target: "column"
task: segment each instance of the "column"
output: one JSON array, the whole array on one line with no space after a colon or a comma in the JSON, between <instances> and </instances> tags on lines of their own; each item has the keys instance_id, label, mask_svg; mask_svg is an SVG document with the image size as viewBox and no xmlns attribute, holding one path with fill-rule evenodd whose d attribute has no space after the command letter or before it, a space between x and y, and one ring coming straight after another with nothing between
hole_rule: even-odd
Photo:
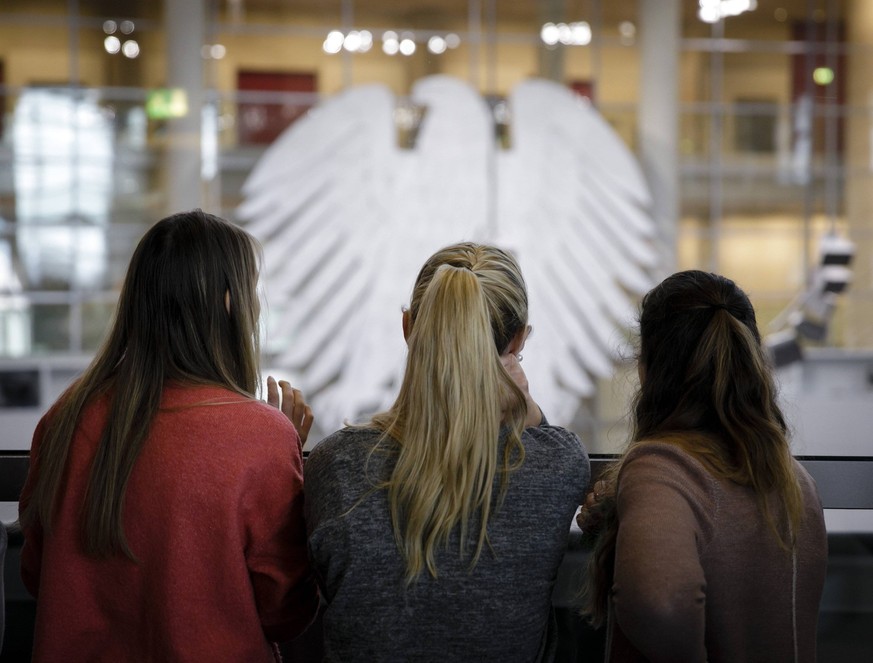
<instances>
[{"instance_id":1,"label":"column","mask_svg":"<svg viewBox=\"0 0 873 663\"><path fill-rule=\"evenodd\" d=\"M167 44L167 87L185 90L188 110L185 116L168 120L163 165L164 184L166 193L166 213L172 213L202 206L203 196L201 177L201 150L202 110L204 98L203 60L201 56L201 47L204 42L206 14L204 0L164 0L164 10Z\"/></svg>"},{"instance_id":2,"label":"column","mask_svg":"<svg viewBox=\"0 0 873 663\"><path fill-rule=\"evenodd\" d=\"M678 144L679 110L678 93L679 45L681 34L681 9L679 0L639 0L639 41L641 69L638 115L639 152L643 169L652 192L654 216L664 251L664 270L669 273L674 269L676 262L677 227L680 214Z\"/></svg>"},{"instance_id":3,"label":"column","mask_svg":"<svg viewBox=\"0 0 873 663\"><path fill-rule=\"evenodd\" d=\"M844 345L851 348L873 348L873 192L873 100L873 78L870 73L873 68L873 3L868 0L849 0L846 7L846 20L848 52L846 71L836 75L848 75L846 90L847 122L844 145L845 185L845 210L849 237L856 245L856 253L852 264L853 280L841 304L845 316Z\"/></svg>"}]
</instances>

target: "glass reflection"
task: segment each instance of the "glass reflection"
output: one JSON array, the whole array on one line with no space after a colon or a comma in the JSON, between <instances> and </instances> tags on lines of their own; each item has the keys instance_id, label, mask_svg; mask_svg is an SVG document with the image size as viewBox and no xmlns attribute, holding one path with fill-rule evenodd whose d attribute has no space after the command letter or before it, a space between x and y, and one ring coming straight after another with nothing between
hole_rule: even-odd
<instances>
[{"instance_id":1,"label":"glass reflection","mask_svg":"<svg viewBox=\"0 0 873 663\"><path fill-rule=\"evenodd\" d=\"M106 269L107 253L107 232L113 180L113 160L112 121L93 99L52 89L31 89L23 92L15 109L12 130L14 155L13 174L17 223L16 237L17 249L28 282L57 289L94 289L102 285Z\"/></svg>"}]
</instances>

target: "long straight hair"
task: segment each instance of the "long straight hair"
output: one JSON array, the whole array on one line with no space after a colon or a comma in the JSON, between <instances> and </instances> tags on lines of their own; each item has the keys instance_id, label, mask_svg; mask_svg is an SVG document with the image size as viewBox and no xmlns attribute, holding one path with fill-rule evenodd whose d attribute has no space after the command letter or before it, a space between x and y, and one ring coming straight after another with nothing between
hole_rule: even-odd
<instances>
[{"instance_id":1,"label":"long straight hair","mask_svg":"<svg viewBox=\"0 0 873 663\"><path fill-rule=\"evenodd\" d=\"M371 423L399 445L397 461L386 487L396 542L406 562L406 582L411 583L425 569L436 578L435 548L447 544L450 533L460 525L460 557L466 556L471 522L478 513L480 523L470 567L475 565L487 540L487 525L492 512L492 493L496 475L502 467L501 496L506 487L510 471L524 460L524 450L521 439L526 413L525 397L502 366L500 356L527 322L527 293L520 269L511 255L493 246L464 243L444 248L428 260L417 277L410 305L407 364L397 400L388 411L374 416ZM502 425L506 428L503 458L497 458Z\"/></svg>"},{"instance_id":2,"label":"long straight hair","mask_svg":"<svg viewBox=\"0 0 873 663\"><path fill-rule=\"evenodd\" d=\"M47 531L51 528L71 444L83 409L100 396L108 397L108 415L90 472L81 519L81 536L86 553L100 558L120 554L135 559L124 535L123 512L126 486L160 404L165 382L220 385L245 396L253 396L259 383L258 330L259 305L257 291L259 247L253 238L235 225L199 210L169 216L155 224L141 239L132 256L109 334L84 374L62 395L49 417L34 465L37 472L32 493L21 516L23 526L39 522Z\"/></svg>"},{"instance_id":3,"label":"long straight hair","mask_svg":"<svg viewBox=\"0 0 873 663\"><path fill-rule=\"evenodd\" d=\"M699 459L714 475L751 488L758 507L777 541L787 550L792 546L803 515L803 499L790 449L787 426L777 402L777 393L756 323L755 312L746 294L730 278L691 269L671 275L647 294L641 302L639 363L642 383L634 401L634 423L630 449L650 441L671 442ZM612 500L607 505L600 534L592 556L588 612L597 624L603 619L612 582L614 553L618 524ZM622 466L619 461L605 479L618 484Z\"/></svg>"}]
</instances>

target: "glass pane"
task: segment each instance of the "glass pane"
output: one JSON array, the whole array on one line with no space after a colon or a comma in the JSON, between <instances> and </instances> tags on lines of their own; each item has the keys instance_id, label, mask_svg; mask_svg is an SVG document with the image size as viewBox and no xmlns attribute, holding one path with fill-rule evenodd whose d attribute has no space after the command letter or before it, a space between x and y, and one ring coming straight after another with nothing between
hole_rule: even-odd
<instances>
[{"instance_id":1,"label":"glass pane","mask_svg":"<svg viewBox=\"0 0 873 663\"><path fill-rule=\"evenodd\" d=\"M115 310L115 302L85 302L82 306L82 350L86 352L95 352L109 331L109 325Z\"/></svg>"},{"instance_id":2,"label":"glass pane","mask_svg":"<svg viewBox=\"0 0 873 663\"><path fill-rule=\"evenodd\" d=\"M60 352L64 353L70 351L70 329L71 307L65 304L34 304L31 309L32 352L36 354L56 353Z\"/></svg>"},{"instance_id":3,"label":"glass pane","mask_svg":"<svg viewBox=\"0 0 873 663\"><path fill-rule=\"evenodd\" d=\"M31 354L32 348L30 305L23 296L11 296L4 294L0 294L0 357L19 357Z\"/></svg>"}]
</instances>

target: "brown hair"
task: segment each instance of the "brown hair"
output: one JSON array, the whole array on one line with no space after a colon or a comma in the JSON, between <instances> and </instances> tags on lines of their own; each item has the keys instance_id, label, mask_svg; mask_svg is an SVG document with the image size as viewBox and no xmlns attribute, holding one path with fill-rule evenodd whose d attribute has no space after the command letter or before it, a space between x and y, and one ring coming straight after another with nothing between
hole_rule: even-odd
<instances>
[{"instance_id":1,"label":"brown hair","mask_svg":"<svg viewBox=\"0 0 873 663\"><path fill-rule=\"evenodd\" d=\"M749 297L731 280L715 274L692 270L673 274L649 292L642 300L639 320L641 385L634 401L633 433L630 448L654 440L676 444L702 461L713 474L753 489L759 509L782 546L790 549L802 516L802 497L789 445L787 426L776 400L776 390ZM612 500L604 506L606 513L591 562L588 613L596 624L603 620L612 579L614 550L618 524ZM611 469L605 480L618 484L621 461ZM780 499L778 513L768 504L768 497L775 493Z\"/></svg>"},{"instance_id":2,"label":"brown hair","mask_svg":"<svg viewBox=\"0 0 873 663\"><path fill-rule=\"evenodd\" d=\"M33 490L20 518L25 526L37 522L50 530L71 442L83 409L97 397L108 396L108 416L91 469L82 514L81 527L85 552L102 558L121 553L135 560L125 538L122 518L126 486L159 406L165 381L220 385L246 396L253 396L259 383L258 317L259 309L257 290L259 247L252 237L233 224L199 210L168 216L154 225L140 240L131 259L109 334L85 373L62 395L49 417L35 463L38 468ZM225 305L229 294L230 312Z\"/></svg>"}]
</instances>

